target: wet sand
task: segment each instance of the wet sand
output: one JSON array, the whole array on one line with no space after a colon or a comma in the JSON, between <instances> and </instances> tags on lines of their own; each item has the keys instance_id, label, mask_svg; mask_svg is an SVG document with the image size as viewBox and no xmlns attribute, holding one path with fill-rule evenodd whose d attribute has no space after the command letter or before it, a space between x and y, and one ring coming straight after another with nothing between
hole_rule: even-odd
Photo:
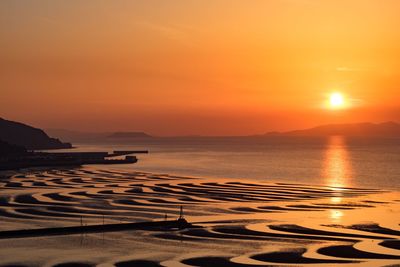
<instances>
[{"instance_id":1,"label":"wet sand","mask_svg":"<svg viewBox=\"0 0 400 267\"><path fill-rule=\"evenodd\" d=\"M330 266L334 265L351 266L395 266L400 264L400 194L372 188L345 188L283 183L263 183L246 180L221 178L209 179L138 172L98 167L85 167L74 169L27 170L16 173L9 173L0 179L0 231L52 227L64 227L84 225L129 223L134 222L163 221L166 214L168 219L176 219L179 213L179 207L183 206L186 219L201 228L177 230L154 229L106 233L79 234L68 236L47 236L0 240L0 266L212 266Z\"/></svg>"}]
</instances>

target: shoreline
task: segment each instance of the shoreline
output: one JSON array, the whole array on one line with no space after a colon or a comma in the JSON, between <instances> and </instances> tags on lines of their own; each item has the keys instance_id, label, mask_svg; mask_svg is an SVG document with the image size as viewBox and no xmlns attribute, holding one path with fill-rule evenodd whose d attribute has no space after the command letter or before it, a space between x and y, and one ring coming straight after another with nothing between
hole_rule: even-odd
<instances>
[{"instance_id":1,"label":"shoreline","mask_svg":"<svg viewBox=\"0 0 400 267\"><path fill-rule=\"evenodd\" d=\"M113 151L112 153L106 152L60 152L56 153L46 152L28 152L20 154L15 154L0 158L0 170L18 170L26 168L41 167L41 168L62 167L69 167L99 164L103 165L120 164L132 164L137 162L138 160L136 156L131 156L132 154L145 153L149 152L141 149L140 151Z\"/></svg>"}]
</instances>

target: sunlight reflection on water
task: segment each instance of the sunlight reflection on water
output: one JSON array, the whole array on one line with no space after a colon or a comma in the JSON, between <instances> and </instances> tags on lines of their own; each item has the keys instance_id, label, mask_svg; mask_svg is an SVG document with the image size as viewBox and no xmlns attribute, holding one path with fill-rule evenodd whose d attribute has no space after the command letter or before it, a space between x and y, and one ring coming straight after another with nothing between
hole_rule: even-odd
<instances>
[{"instance_id":1,"label":"sunlight reflection on water","mask_svg":"<svg viewBox=\"0 0 400 267\"><path fill-rule=\"evenodd\" d=\"M330 213L330 217L333 223L338 223L340 222L342 217L343 217L343 212L339 210L333 210L329 211Z\"/></svg>"},{"instance_id":2,"label":"sunlight reflection on water","mask_svg":"<svg viewBox=\"0 0 400 267\"><path fill-rule=\"evenodd\" d=\"M340 204L342 201L342 197L332 197L330 200L331 203L336 204Z\"/></svg>"},{"instance_id":3,"label":"sunlight reflection on water","mask_svg":"<svg viewBox=\"0 0 400 267\"><path fill-rule=\"evenodd\" d=\"M323 171L323 177L327 177L326 178L325 184L332 187L347 187L351 186L352 170L351 161L348 152L345 138L342 136L331 136L328 141L327 149L325 155Z\"/></svg>"},{"instance_id":4,"label":"sunlight reflection on water","mask_svg":"<svg viewBox=\"0 0 400 267\"><path fill-rule=\"evenodd\" d=\"M351 186L352 170L351 162L347 148L345 137L341 136L331 136L328 140L328 144L324 160L323 175L326 179L325 184L332 187L337 188L339 192L342 190L341 187L347 187ZM340 222L343 216L343 212L339 210L331 210L329 216L332 222L336 223ZM336 204L341 203L342 199L340 196L330 198L331 203Z\"/></svg>"}]
</instances>

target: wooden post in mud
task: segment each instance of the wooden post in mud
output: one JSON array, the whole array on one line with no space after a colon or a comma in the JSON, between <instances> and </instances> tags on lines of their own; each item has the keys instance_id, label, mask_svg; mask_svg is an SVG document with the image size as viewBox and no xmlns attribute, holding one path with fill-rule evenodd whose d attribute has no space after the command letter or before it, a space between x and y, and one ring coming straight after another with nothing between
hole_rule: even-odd
<instances>
[{"instance_id":1,"label":"wooden post in mud","mask_svg":"<svg viewBox=\"0 0 400 267\"><path fill-rule=\"evenodd\" d=\"M178 220L180 220L184 219L183 210L183 206L180 206L180 212Z\"/></svg>"}]
</instances>

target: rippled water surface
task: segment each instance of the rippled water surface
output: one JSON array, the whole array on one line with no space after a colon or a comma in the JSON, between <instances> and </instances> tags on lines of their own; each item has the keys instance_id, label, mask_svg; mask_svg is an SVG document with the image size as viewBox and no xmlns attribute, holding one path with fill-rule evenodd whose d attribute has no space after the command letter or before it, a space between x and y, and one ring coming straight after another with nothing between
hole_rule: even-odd
<instances>
[{"instance_id":1,"label":"rippled water surface","mask_svg":"<svg viewBox=\"0 0 400 267\"><path fill-rule=\"evenodd\" d=\"M77 151L110 151L114 149L124 150L133 149L148 149L151 153L147 155L139 155L139 161L132 169L153 172L216 178L220 177L237 178L264 181L281 181L336 186L362 186L384 188L400 188L400 139L354 138L349 138L337 136L322 138L304 138L296 137L284 138L280 137L243 139L237 138L219 138L199 139L195 138L139 141L121 143L83 144L77 144ZM122 166L121 168L132 170L131 166Z\"/></svg>"}]
</instances>

